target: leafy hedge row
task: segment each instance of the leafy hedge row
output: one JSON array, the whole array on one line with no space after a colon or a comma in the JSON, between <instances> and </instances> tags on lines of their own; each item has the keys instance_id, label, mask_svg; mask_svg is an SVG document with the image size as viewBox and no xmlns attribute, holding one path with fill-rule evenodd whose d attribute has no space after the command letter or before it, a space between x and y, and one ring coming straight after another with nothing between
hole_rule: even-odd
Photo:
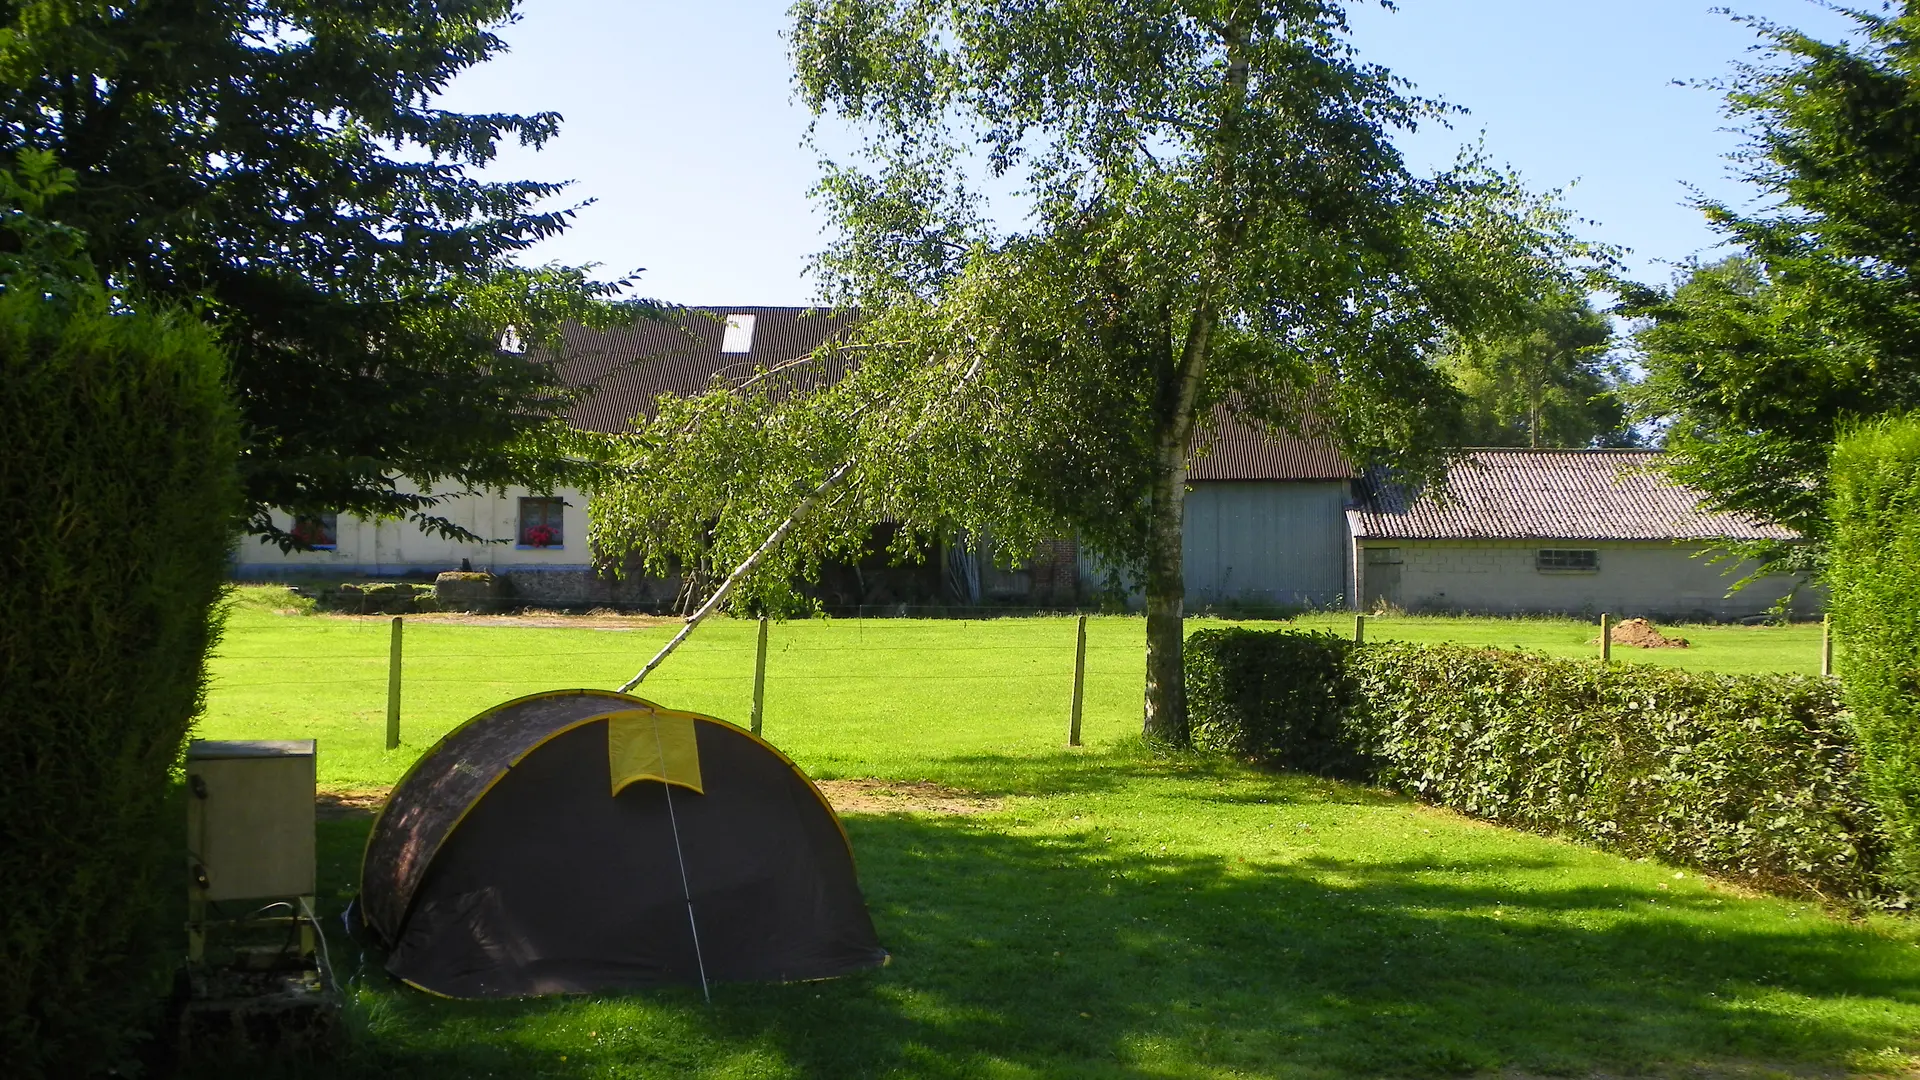
<instances>
[{"instance_id":1,"label":"leafy hedge row","mask_svg":"<svg viewBox=\"0 0 1920 1080\"><path fill-rule=\"evenodd\" d=\"M1270 632L1223 629L1198 631L1188 637L1183 655L1190 727L1195 744L1201 748L1317 774L1350 779L1371 778L1370 763L1359 753L1360 741L1348 734L1358 689L1347 668L1354 643L1330 633Z\"/></svg>"},{"instance_id":2,"label":"leafy hedge row","mask_svg":"<svg viewBox=\"0 0 1920 1080\"><path fill-rule=\"evenodd\" d=\"M1188 695L1197 740L1203 747L1326 775L1366 778L1492 821L1561 834L1626 854L1659 858L1776 887L1838 897L1876 892L1884 839L1839 694L1830 681L1796 676L1725 676L1552 658L1526 652L1384 642L1358 646L1330 635L1226 629L1196 632L1187 644Z\"/></svg>"},{"instance_id":3,"label":"leafy hedge row","mask_svg":"<svg viewBox=\"0 0 1920 1080\"><path fill-rule=\"evenodd\" d=\"M1834 624L1842 646L1841 669L1848 702L1853 711L1870 794L1886 819L1890 848L1886 875L1896 886L1920 895L1920 416L1887 417L1859 428L1838 443L1831 458L1833 495L1830 510L1833 528L1827 573Z\"/></svg>"},{"instance_id":4,"label":"leafy hedge row","mask_svg":"<svg viewBox=\"0 0 1920 1080\"><path fill-rule=\"evenodd\" d=\"M185 943L175 907L184 893L184 820L169 799L171 778L201 699L203 661L216 629L212 609L221 593L237 510L238 436L221 354L208 331L186 315L144 315L112 310L98 294L70 308L19 288L0 292L0 420L7 435L0 453L0 1073L10 1077L85 1076L125 1064L130 1043L150 1020Z\"/></svg>"}]
</instances>

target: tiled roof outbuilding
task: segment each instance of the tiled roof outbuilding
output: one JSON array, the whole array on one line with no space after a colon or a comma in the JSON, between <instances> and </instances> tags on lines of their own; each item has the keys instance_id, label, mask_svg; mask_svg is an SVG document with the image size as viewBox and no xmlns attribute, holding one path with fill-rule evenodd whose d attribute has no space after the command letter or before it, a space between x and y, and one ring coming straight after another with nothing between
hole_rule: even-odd
<instances>
[{"instance_id":1,"label":"tiled roof outbuilding","mask_svg":"<svg viewBox=\"0 0 1920 1080\"><path fill-rule=\"evenodd\" d=\"M1798 536L1790 530L1737 515L1704 509L1700 493L1668 479L1657 467L1661 453L1643 450L1538 450L1484 449L1467 451L1450 469L1441 490L1414 491L1379 482L1348 516L1355 539L1712 540L1795 540Z\"/></svg>"}]
</instances>

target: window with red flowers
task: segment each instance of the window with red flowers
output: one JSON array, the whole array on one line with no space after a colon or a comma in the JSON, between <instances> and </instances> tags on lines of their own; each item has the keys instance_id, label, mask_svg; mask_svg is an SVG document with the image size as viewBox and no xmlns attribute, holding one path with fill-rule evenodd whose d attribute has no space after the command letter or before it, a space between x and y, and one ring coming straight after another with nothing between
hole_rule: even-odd
<instances>
[{"instance_id":1,"label":"window with red flowers","mask_svg":"<svg viewBox=\"0 0 1920 1080\"><path fill-rule=\"evenodd\" d=\"M565 504L564 500L556 497L526 497L519 500L519 547L539 549L558 549L564 546L563 520Z\"/></svg>"},{"instance_id":2,"label":"window with red flowers","mask_svg":"<svg viewBox=\"0 0 1920 1080\"><path fill-rule=\"evenodd\" d=\"M295 517L290 532L296 541L309 548L319 550L334 550L337 546L337 513L325 513L317 515L300 515Z\"/></svg>"}]
</instances>

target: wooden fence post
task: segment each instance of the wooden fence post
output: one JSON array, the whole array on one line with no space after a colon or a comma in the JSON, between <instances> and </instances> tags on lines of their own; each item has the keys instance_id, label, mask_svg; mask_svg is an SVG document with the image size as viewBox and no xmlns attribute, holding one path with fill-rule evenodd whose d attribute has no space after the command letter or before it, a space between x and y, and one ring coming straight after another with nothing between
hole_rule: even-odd
<instances>
[{"instance_id":1,"label":"wooden fence post","mask_svg":"<svg viewBox=\"0 0 1920 1080\"><path fill-rule=\"evenodd\" d=\"M1081 735L1083 710L1087 617L1081 614L1078 619L1069 739L1069 745L1075 748L1082 745Z\"/></svg>"},{"instance_id":2,"label":"wooden fence post","mask_svg":"<svg viewBox=\"0 0 1920 1080\"><path fill-rule=\"evenodd\" d=\"M1821 676L1829 678L1833 677L1833 659L1834 655L1831 619L1830 614L1823 616L1822 639L1822 655Z\"/></svg>"},{"instance_id":3,"label":"wooden fence post","mask_svg":"<svg viewBox=\"0 0 1920 1080\"><path fill-rule=\"evenodd\" d=\"M762 616L759 620L750 731L757 736L762 732L763 722L765 676L769 628L768 617Z\"/></svg>"},{"instance_id":4,"label":"wooden fence post","mask_svg":"<svg viewBox=\"0 0 1920 1080\"><path fill-rule=\"evenodd\" d=\"M1603 612L1600 616L1600 646L1601 658L1603 662L1610 662L1611 656L1611 636L1610 615Z\"/></svg>"},{"instance_id":5,"label":"wooden fence post","mask_svg":"<svg viewBox=\"0 0 1920 1080\"><path fill-rule=\"evenodd\" d=\"M1365 644L1365 632L1366 614L1357 612L1354 617L1354 624L1353 639L1355 644Z\"/></svg>"},{"instance_id":6,"label":"wooden fence post","mask_svg":"<svg viewBox=\"0 0 1920 1080\"><path fill-rule=\"evenodd\" d=\"M393 616L391 623L390 664L387 708L386 749L392 750L400 746L400 713L401 705L403 616Z\"/></svg>"}]
</instances>

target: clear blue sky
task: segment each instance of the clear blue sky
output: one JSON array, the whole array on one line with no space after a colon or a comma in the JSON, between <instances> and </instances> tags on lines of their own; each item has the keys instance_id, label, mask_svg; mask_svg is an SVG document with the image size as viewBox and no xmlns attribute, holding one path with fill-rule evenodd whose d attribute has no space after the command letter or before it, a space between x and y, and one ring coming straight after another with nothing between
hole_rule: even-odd
<instances>
[{"instance_id":1,"label":"clear blue sky","mask_svg":"<svg viewBox=\"0 0 1920 1080\"><path fill-rule=\"evenodd\" d=\"M815 298L805 263L823 240L806 193L815 176L815 156L800 145L809 117L791 98L783 2L658 3L647 0L525 0L523 20L503 31L513 51L460 77L443 103L462 110L558 111L567 118L561 135L538 154L514 148L493 172L501 177L575 180L575 197L594 200L567 234L536 249L539 260L600 263L606 275L645 266L640 293L686 304L801 305ZM1415 82L1419 91L1471 109L1452 131L1425 130L1405 143L1410 158L1425 169L1443 166L1483 129L1491 157L1517 167L1537 189L1577 183L1566 197L1595 238L1632 248L1628 267L1644 279L1665 281L1671 263L1711 252L1715 239L1687 203L1689 183L1721 198L1742 198L1723 158L1736 141L1724 128L1718 94L1673 83L1722 76L1754 43L1753 35L1702 0L1401 0L1398 12L1353 4L1354 40L1364 56ZM1734 8L1834 38L1846 30L1845 21L1808 0L1733 0Z\"/></svg>"}]
</instances>

